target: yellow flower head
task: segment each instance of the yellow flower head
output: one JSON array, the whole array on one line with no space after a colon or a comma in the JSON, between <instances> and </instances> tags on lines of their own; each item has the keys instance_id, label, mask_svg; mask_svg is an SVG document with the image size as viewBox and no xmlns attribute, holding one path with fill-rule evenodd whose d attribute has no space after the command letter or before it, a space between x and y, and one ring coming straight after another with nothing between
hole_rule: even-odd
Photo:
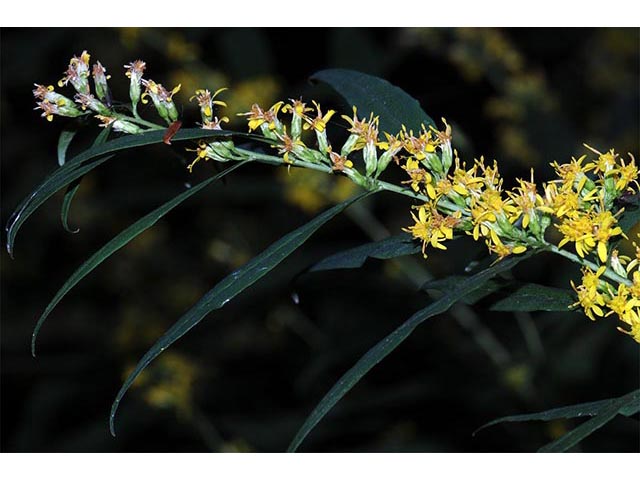
<instances>
[{"instance_id":1,"label":"yellow flower head","mask_svg":"<svg viewBox=\"0 0 640 480\"><path fill-rule=\"evenodd\" d=\"M196 90L194 95L188 100L191 101L196 100L201 111L201 115L203 123L210 122L213 120L213 106L215 105L227 107L227 104L223 101L215 100L215 97L228 88L221 88L212 93L207 89L200 89Z\"/></svg>"},{"instance_id":2,"label":"yellow flower head","mask_svg":"<svg viewBox=\"0 0 640 480\"><path fill-rule=\"evenodd\" d=\"M606 267L602 266L596 273L587 267L583 268L583 275L582 284L577 286L571 280L571 284L578 297L578 301L570 306L573 307L580 305L584 310L585 314L592 320L596 320L594 314L600 317L604 316L604 312L601 307L605 305L605 301L604 297L599 291L600 276L604 273Z\"/></svg>"},{"instance_id":3,"label":"yellow flower head","mask_svg":"<svg viewBox=\"0 0 640 480\"><path fill-rule=\"evenodd\" d=\"M456 212L452 215L448 216L443 215L438 212L434 204L427 204L419 207L417 216L412 212L411 214L415 224L403 230L412 234L413 238L422 240L422 253L426 259L425 249L428 244L435 248L446 250L446 246L442 244L442 241L453 239L453 230L458 224L460 220L461 212Z\"/></svg>"},{"instance_id":4,"label":"yellow flower head","mask_svg":"<svg viewBox=\"0 0 640 480\"><path fill-rule=\"evenodd\" d=\"M406 163L402 168L407 172L411 179L403 182L410 184L412 189L416 192L419 192L422 184L429 192L429 188L433 189L432 181L432 177L426 170L422 168L419 162L414 158L409 158ZM433 196L429 193L432 198L435 198L435 190Z\"/></svg>"},{"instance_id":5,"label":"yellow flower head","mask_svg":"<svg viewBox=\"0 0 640 480\"><path fill-rule=\"evenodd\" d=\"M266 111L265 111L257 104L253 104L249 112L237 114L241 116L246 116L248 121L249 131L253 131L265 123L270 131L279 130L281 126L281 124L277 117L277 115L284 102L279 101Z\"/></svg>"},{"instance_id":6,"label":"yellow flower head","mask_svg":"<svg viewBox=\"0 0 640 480\"><path fill-rule=\"evenodd\" d=\"M332 117L336 112L333 110L328 110L326 114L323 115L320 105L316 102L312 101L316 109L317 113L316 117L312 118L304 114L306 111L310 111L311 109L306 109L301 113L302 117L305 122L303 126L304 130L312 129L316 131L321 133L325 131L327 124Z\"/></svg>"},{"instance_id":7,"label":"yellow flower head","mask_svg":"<svg viewBox=\"0 0 640 480\"><path fill-rule=\"evenodd\" d=\"M597 160L588 166L588 170L592 170L595 172L593 173L602 174L607 177L611 172L612 173L616 166L616 160L618 156L613 149L606 153L602 153L590 146L586 144L583 145L593 152L598 154L599 156Z\"/></svg>"}]
</instances>

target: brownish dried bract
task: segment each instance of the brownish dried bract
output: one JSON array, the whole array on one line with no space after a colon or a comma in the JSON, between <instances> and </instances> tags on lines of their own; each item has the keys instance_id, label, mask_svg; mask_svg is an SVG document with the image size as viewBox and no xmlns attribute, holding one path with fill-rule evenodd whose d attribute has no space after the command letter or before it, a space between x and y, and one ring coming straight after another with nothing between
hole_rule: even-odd
<instances>
[{"instance_id":1,"label":"brownish dried bract","mask_svg":"<svg viewBox=\"0 0 640 480\"><path fill-rule=\"evenodd\" d=\"M178 121L173 122L167 129L163 137L163 142L168 145L171 145L171 140L176 134L182 126L182 122L178 120Z\"/></svg>"}]
</instances>

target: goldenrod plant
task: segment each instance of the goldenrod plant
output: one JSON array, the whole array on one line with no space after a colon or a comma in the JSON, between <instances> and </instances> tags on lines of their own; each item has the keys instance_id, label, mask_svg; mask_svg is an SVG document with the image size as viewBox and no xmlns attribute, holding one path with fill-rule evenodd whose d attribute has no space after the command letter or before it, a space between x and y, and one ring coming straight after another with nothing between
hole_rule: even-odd
<instances>
[{"instance_id":1,"label":"goldenrod plant","mask_svg":"<svg viewBox=\"0 0 640 480\"><path fill-rule=\"evenodd\" d=\"M556 178L539 184L533 169L527 179L515 179L513 188L505 188L498 160L462 159L454 145L455 131L444 118L438 126L408 94L384 80L349 70L325 70L314 74L315 79L333 87L353 108L344 114L302 98L278 101L270 106L254 104L248 112L238 114L247 121L247 132L224 130L229 118L218 111L227 107L225 89L197 88L187 99L199 108L201 122L194 129L183 126L177 100L182 85L169 89L145 76L146 62L137 59L123 66L129 81L129 100L121 103L112 98L108 81L115 81L99 61L92 64L89 52L73 57L57 88L66 88L69 94L58 93L54 86L35 84L36 107L50 123L57 117L94 117L104 129L91 148L66 161L65 152L73 136L62 136L58 148L60 166L18 206L7 227L7 249L12 256L16 234L28 217L57 191L67 186L62 214L65 227L69 207L80 178L121 151L157 143L186 142L184 150L192 159L187 168L191 173L205 162L227 164L228 168L186 190L128 227L91 256L63 285L38 320L31 340L34 357L37 333L60 300L93 269L187 199L245 164L257 163L324 173L337 185L349 184L339 192L360 191L348 198L336 191L332 196L341 202L277 241L217 284L163 334L131 370L114 402L110 417L111 432L115 435L115 414L126 391L154 359L213 311L219 309L272 270L329 220L364 198L384 191L407 197L405 232L317 264L317 269L336 268L357 256L377 256L382 244L387 259L420 252L426 263L432 250L447 250L447 244L462 235L486 245L488 263L471 275L457 279L453 286L369 350L331 389L305 421L288 449L295 451L319 421L366 374L405 340L418 325L478 292L495 278L524 260L546 251L580 266L582 277L573 279L565 290L531 284L526 286L527 300L516 292L501 303L502 310L581 309L590 321L606 322L623 333L618 342L640 341L640 242L628 235L640 217L638 171L633 153L621 154L609 147L586 145L580 157L550 162ZM566 451L615 416L636 414L640 408L639 389L621 397L517 417L506 417L492 422L539 419L549 420L587 415L594 417L540 450ZM149 395L150 403L190 405L191 401ZM150 104L161 122L140 115L140 104ZM403 174L406 180L394 183L383 179L391 168ZM632 241L632 256L620 254L619 241ZM329 134L329 125L345 132L338 141ZM314 200L312 210L324 203Z\"/></svg>"}]
</instances>

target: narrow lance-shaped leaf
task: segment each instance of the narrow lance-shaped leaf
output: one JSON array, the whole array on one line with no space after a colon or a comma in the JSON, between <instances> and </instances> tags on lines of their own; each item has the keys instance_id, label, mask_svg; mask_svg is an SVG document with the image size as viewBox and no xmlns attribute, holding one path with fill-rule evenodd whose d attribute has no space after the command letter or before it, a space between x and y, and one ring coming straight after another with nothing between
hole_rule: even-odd
<instances>
[{"instance_id":1,"label":"narrow lance-shaped leaf","mask_svg":"<svg viewBox=\"0 0 640 480\"><path fill-rule=\"evenodd\" d=\"M331 255L313 265L308 272L313 272L338 269L348 269L361 267L365 262L367 258L372 258L384 260L414 254L420 251L420 247L417 243L413 241L410 235L405 233L393 236L380 241L372 242Z\"/></svg>"},{"instance_id":2,"label":"narrow lance-shaped leaf","mask_svg":"<svg viewBox=\"0 0 640 480\"><path fill-rule=\"evenodd\" d=\"M208 314L214 310L220 309L236 296L259 280L279 264L307 240L318 229L352 204L373 193L366 192L331 208L301 227L286 235L271 245L265 250L242 267L226 277L207 293L174 324L147 352L141 359L125 381L117 395L112 407L109 421L111 434L115 435L115 416L120 402L126 392L141 372L161 353L195 326Z\"/></svg>"},{"instance_id":3,"label":"narrow lance-shaped leaf","mask_svg":"<svg viewBox=\"0 0 640 480\"><path fill-rule=\"evenodd\" d=\"M74 234L78 233L81 230L78 228L72 228L69 226L68 219L69 212L73 198L79 189L82 176L68 185L64 195L61 210L61 222L64 229L68 232Z\"/></svg>"},{"instance_id":4,"label":"narrow lance-shaped leaf","mask_svg":"<svg viewBox=\"0 0 640 480\"><path fill-rule=\"evenodd\" d=\"M592 417L600 414L600 412L609 407L620 400L620 397L609 399L566 406L535 413L514 415L507 416L496 419L478 428L473 434L474 435L482 430L502 423L511 422L544 421L573 418L586 417ZM630 416L640 411L640 389L631 393L630 401L619 410L619 413L626 416Z\"/></svg>"},{"instance_id":5,"label":"narrow lance-shaped leaf","mask_svg":"<svg viewBox=\"0 0 640 480\"><path fill-rule=\"evenodd\" d=\"M473 305L489 295L494 293L504 287L506 284L504 280L497 279L493 279L488 281L460 300L463 303L469 305ZM423 291L434 290L445 293L455 289L463 281L469 278L469 276L457 275L452 275L444 278L434 280L430 280L424 283L419 289Z\"/></svg>"},{"instance_id":6,"label":"narrow lance-shaped leaf","mask_svg":"<svg viewBox=\"0 0 640 480\"><path fill-rule=\"evenodd\" d=\"M640 401L640 390L636 390L613 401L598 412L597 415L564 435L558 439L540 448L538 451L542 453L554 453L565 452L574 446L610 421L616 416L624 411L631 411L638 412Z\"/></svg>"},{"instance_id":7,"label":"narrow lance-shaped leaf","mask_svg":"<svg viewBox=\"0 0 640 480\"><path fill-rule=\"evenodd\" d=\"M61 211L61 220L63 227L68 233L79 233L79 228L71 229L68 223L68 216L72 201L78 190L83 177L82 176L68 185L63 200ZM110 133L111 133L112 125L110 125L103 129L97 136L92 146L94 147L105 143Z\"/></svg>"},{"instance_id":8,"label":"narrow lance-shaped leaf","mask_svg":"<svg viewBox=\"0 0 640 480\"><path fill-rule=\"evenodd\" d=\"M361 116L368 116L371 112L380 117L380 130L390 133L396 133L400 131L403 125L416 131L420 129L422 124L427 128L435 125L432 119L426 114L417 101L400 88L393 85L384 79L352 70L344 69L327 69L315 73L311 78L328 84L350 104L356 106Z\"/></svg>"},{"instance_id":9,"label":"narrow lance-shaped leaf","mask_svg":"<svg viewBox=\"0 0 640 480\"><path fill-rule=\"evenodd\" d=\"M25 221L49 198L58 191L105 161L101 156L116 152L148 145L163 143L164 130L156 130L140 134L121 137L91 148L72 158L52 173L28 196L22 201L11 217L7 225L7 250L12 257L16 234ZM173 137L172 141L181 141L222 136L223 137L236 136L266 142L270 141L260 136L219 130L194 129L182 129ZM113 158L112 154L107 159Z\"/></svg>"},{"instance_id":10,"label":"narrow lance-shaped leaf","mask_svg":"<svg viewBox=\"0 0 640 480\"><path fill-rule=\"evenodd\" d=\"M517 311L521 312L544 311L570 311L570 305L575 302L575 297L572 291L566 289L556 288L532 283L528 283L517 287L514 291L504 298L498 301L491 306L491 310L496 311Z\"/></svg>"},{"instance_id":11,"label":"narrow lance-shaped leaf","mask_svg":"<svg viewBox=\"0 0 640 480\"><path fill-rule=\"evenodd\" d=\"M510 269L529 255L530 253L507 259L462 281L457 288L449 292L423 309L417 312L394 331L379 342L372 348L349 370L343 375L322 399L308 417L295 436L288 448L290 452L295 451L310 432L319 422L370 370L392 352L421 324L428 319L447 310L458 301L481 286L487 281L502 272Z\"/></svg>"},{"instance_id":12,"label":"narrow lance-shaped leaf","mask_svg":"<svg viewBox=\"0 0 640 480\"><path fill-rule=\"evenodd\" d=\"M212 183L223 177L246 162L237 164L214 176L183 192L143 217L128 227L97 251L72 274L63 285L48 305L36 324L32 336L31 349L34 357L37 336L43 324L51 312L68 292L92 271L114 253L126 245L143 232L152 226L161 218L174 208Z\"/></svg>"},{"instance_id":13,"label":"narrow lance-shaped leaf","mask_svg":"<svg viewBox=\"0 0 640 480\"><path fill-rule=\"evenodd\" d=\"M71 142L77 133L77 129L66 129L61 132L58 140L57 151L58 162L59 166L65 165L66 157L66 153Z\"/></svg>"}]
</instances>

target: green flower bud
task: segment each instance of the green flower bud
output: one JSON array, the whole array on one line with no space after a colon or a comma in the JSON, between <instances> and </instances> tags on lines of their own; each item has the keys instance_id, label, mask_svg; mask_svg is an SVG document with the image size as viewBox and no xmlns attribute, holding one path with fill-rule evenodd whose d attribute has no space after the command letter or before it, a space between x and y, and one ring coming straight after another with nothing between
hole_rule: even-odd
<instances>
[{"instance_id":1,"label":"green flower bud","mask_svg":"<svg viewBox=\"0 0 640 480\"><path fill-rule=\"evenodd\" d=\"M351 134L347 139L342 148L340 152L340 155L344 157L348 156L354 149L359 138L359 135L355 134Z\"/></svg>"}]
</instances>

